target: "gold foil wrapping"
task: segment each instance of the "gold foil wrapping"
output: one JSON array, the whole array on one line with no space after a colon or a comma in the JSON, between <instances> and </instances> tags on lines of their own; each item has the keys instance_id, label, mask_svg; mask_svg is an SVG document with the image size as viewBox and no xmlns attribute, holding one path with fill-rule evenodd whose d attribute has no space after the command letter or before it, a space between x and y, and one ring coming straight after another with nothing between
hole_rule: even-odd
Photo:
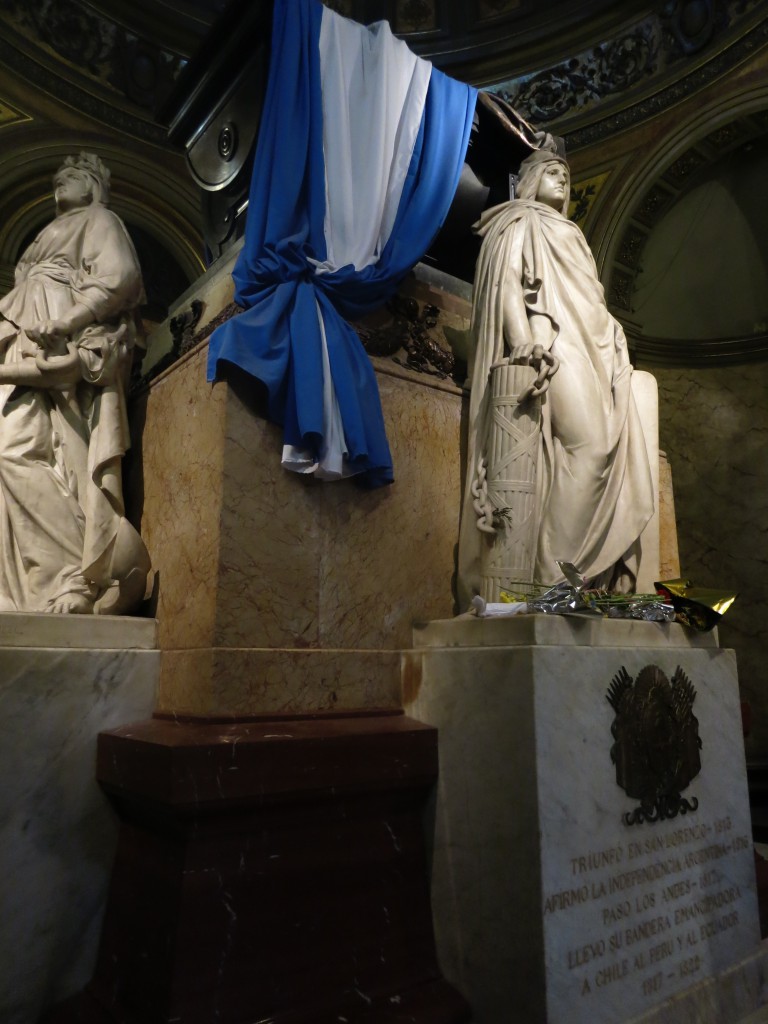
<instances>
[{"instance_id":1,"label":"gold foil wrapping","mask_svg":"<svg viewBox=\"0 0 768 1024\"><path fill-rule=\"evenodd\" d=\"M655 585L657 592L670 601L675 609L677 620L697 630L706 631L713 628L735 600L738 595L719 590L693 586L689 580L678 578L673 580L657 581Z\"/></svg>"}]
</instances>

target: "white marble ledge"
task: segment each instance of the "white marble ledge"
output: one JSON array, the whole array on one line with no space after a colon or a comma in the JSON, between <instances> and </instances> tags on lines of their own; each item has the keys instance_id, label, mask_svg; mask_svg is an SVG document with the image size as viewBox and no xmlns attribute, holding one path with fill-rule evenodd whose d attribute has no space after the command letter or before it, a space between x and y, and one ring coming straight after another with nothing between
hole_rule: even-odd
<instances>
[{"instance_id":1,"label":"white marble ledge","mask_svg":"<svg viewBox=\"0 0 768 1024\"><path fill-rule=\"evenodd\" d=\"M719 648L718 629L703 634L676 623L656 623L639 620L615 619L574 615L550 615L538 613L503 617L487 617L461 616L454 618L413 624L413 648L490 647L506 647L540 645L605 647L679 648Z\"/></svg>"},{"instance_id":2,"label":"white marble ledge","mask_svg":"<svg viewBox=\"0 0 768 1024\"><path fill-rule=\"evenodd\" d=\"M64 615L39 613L7 612L0 614L0 648L31 648L121 650L154 650L157 646L157 619L124 616Z\"/></svg>"}]
</instances>

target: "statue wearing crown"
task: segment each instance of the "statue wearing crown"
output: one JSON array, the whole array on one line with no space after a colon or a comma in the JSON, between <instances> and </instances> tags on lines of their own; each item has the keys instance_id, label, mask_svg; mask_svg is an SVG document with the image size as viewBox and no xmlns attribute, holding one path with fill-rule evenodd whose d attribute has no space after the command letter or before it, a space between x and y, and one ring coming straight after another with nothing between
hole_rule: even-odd
<instances>
[{"instance_id":1,"label":"statue wearing crown","mask_svg":"<svg viewBox=\"0 0 768 1024\"><path fill-rule=\"evenodd\" d=\"M558 561L572 562L595 585L623 592L634 592L641 555L641 536L655 509L648 450L632 390L632 372L624 330L608 311L592 254L579 227L567 218L570 189L569 165L550 135L521 165L516 199L486 211L475 229L483 240L475 274L472 331L473 355L469 423L468 470L459 549L459 603L466 609L475 593L496 601L492 587L519 579L552 585L564 579ZM522 363L540 370L523 391L514 373ZM532 551L528 560L527 538L520 539L523 529L529 533ZM521 483L523 465L535 467Z\"/></svg>"},{"instance_id":2,"label":"statue wearing crown","mask_svg":"<svg viewBox=\"0 0 768 1024\"><path fill-rule=\"evenodd\" d=\"M16 268L14 288L0 302L0 611L123 614L134 610L143 599L150 562L144 543L124 515L121 469L129 439L125 399L134 346L142 338L137 313L144 294L136 253L122 220L108 209L110 173L96 155L83 153L66 159L53 178L56 215L24 252Z\"/></svg>"}]
</instances>

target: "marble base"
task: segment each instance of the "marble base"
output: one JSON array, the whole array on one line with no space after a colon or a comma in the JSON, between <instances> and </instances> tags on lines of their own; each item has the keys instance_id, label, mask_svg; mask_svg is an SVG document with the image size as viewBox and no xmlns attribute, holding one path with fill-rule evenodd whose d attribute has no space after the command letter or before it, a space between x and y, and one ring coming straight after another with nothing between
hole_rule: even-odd
<instances>
[{"instance_id":1,"label":"marble base","mask_svg":"<svg viewBox=\"0 0 768 1024\"><path fill-rule=\"evenodd\" d=\"M153 648L156 628L154 620L18 614L0 615L0 720L3 724L0 745L0 908L0 1020L5 1024L36 1024L43 1008L78 990L91 975L117 830L114 814L95 781L96 737L100 731L148 715L154 704L160 656Z\"/></svg>"},{"instance_id":2,"label":"marble base","mask_svg":"<svg viewBox=\"0 0 768 1024\"><path fill-rule=\"evenodd\" d=\"M398 709L400 705L400 651L225 648L162 651L158 706L160 712L204 715L216 714L289 713L359 709Z\"/></svg>"},{"instance_id":3,"label":"marble base","mask_svg":"<svg viewBox=\"0 0 768 1024\"><path fill-rule=\"evenodd\" d=\"M528 615L519 619L435 621L415 631L415 650L405 656L404 701L408 714L439 728L440 776L437 795L432 890L439 955L444 973L470 1001L476 1024L618 1024L646 1012L755 951L759 938L755 880L735 656L715 646L714 636L648 623ZM622 666L634 678L647 665L657 665L669 678L681 666L697 691L692 713L698 718L702 768L682 794L698 800L697 810L663 821L626 826L621 817L639 804L619 786L611 754L614 712L605 694Z\"/></svg>"},{"instance_id":4,"label":"marble base","mask_svg":"<svg viewBox=\"0 0 768 1024\"><path fill-rule=\"evenodd\" d=\"M155 596L161 651L160 710L182 714L206 715L302 712L315 709L394 708L398 705L400 651L410 646L413 618L439 619L454 614L454 589L468 393L456 385L444 356L466 344L471 314L471 286L419 264L402 284L397 304L376 311L356 326L371 354L396 473L393 487L363 491L353 479L329 484L281 469L282 429L264 419L263 394L255 381L233 370L225 382L206 383L207 331L229 308L234 297L230 271L237 253L230 251L182 296L171 315L187 312L194 299L204 306L187 353L170 366L166 363L173 344L169 318L149 339L144 373L166 366L131 401L132 448L126 459L130 519L139 525L157 573ZM655 385L649 375L637 374L636 386L645 392L650 448L657 450ZM655 521L645 541L650 564L658 565L659 523ZM648 568L643 586L650 587L658 572Z\"/></svg>"},{"instance_id":5,"label":"marble base","mask_svg":"<svg viewBox=\"0 0 768 1024\"><path fill-rule=\"evenodd\" d=\"M213 1024L239 1024L260 1021L276 1024L331 1024L342 1020L363 1024L468 1024L466 1001L439 975L430 913L422 815L437 772L436 731L397 713L209 722L158 718L100 735L98 778L120 813L121 829L96 971L82 996L51 1012L45 1024Z\"/></svg>"},{"instance_id":6,"label":"marble base","mask_svg":"<svg viewBox=\"0 0 768 1024\"><path fill-rule=\"evenodd\" d=\"M461 393L455 386L398 367L379 373L379 387L398 479L392 487L366 492L352 480L326 484L281 469L282 430L264 420L255 405L253 385L205 384L205 348L197 350L156 380L133 405L134 448L132 492L142 496L141 508L132 510L158 572L157 611L162 662L161 709L185 714L256 713L338 707L396 707L400 650L410 645L411 624L418 613L438 618L453 614L451 585L459 517Z\"/></svg>"}]
</instances>

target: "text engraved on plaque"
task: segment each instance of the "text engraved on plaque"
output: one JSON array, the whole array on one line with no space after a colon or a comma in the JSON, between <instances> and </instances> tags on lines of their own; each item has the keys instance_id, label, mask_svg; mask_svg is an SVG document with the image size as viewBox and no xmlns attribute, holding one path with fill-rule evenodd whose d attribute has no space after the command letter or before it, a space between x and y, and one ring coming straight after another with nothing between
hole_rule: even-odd
<instances>
[{"instance_id":1,"label":"text engraved on plaque","mask_svg":"<svg viewBox=\"0 0 768 1024\"><path fill-rule=\"evenodd\" d=\"M621 982L632 987L637 999L654 1001L704 977L708 964L707 947L713 942L729 942L728 934L739 925L742 896L740 885L732 880L731 859L751 849L751 837L736 833L730 817L726 816L635 841L631 840L569 858L567 887L543 894L543 913L554 925L576 913L580 921L579 941L559 950L560 967L572 981L572 994L587 999Z\"/></svg>"}]
</instances>

